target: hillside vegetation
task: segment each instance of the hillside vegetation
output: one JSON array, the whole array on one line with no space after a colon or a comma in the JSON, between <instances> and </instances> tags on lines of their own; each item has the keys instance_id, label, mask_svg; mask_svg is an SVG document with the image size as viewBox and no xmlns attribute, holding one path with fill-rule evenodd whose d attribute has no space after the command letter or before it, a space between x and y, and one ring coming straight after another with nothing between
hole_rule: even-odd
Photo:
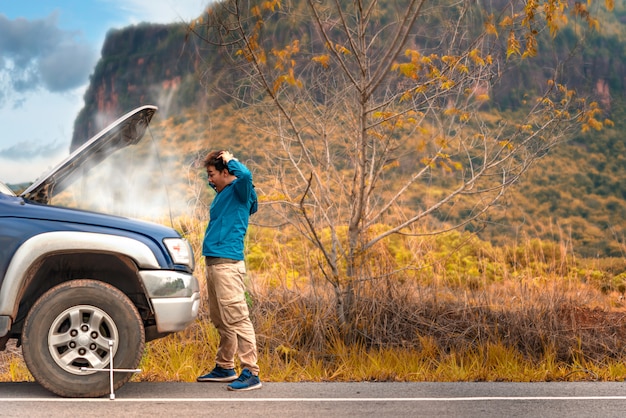
<instances>
[{"instance_id":1,"label":"hillside vegetation","mask_svg":"<svg viewBox=\"0 0 626 418\"><path fill-rule=\"evenodd\" d=\"M598 100L616 126L599 132L581 133L543 159L501 203L501 207L492 211L487 222L466 227L494 243L514 242L525 236L567 242L574 253L587 257L623 257L626 238L624 215L626 204L624 152L626 141L623 135L626 103L621 99L625 92L625 26L621 23L626 17L624 1L616 2L614 13L602 15L602 30L586 40L585 48L565 62L565 79L582 94L589 94ZM233 107L224 88L227 84L230 63L216 50L207 49L182 25L155 25L146 23L109 32L85 97L85 104L76 121L72 148L78 146L108 122L136 106L148 103L159 104L158 117L164 122L166 139L159 151L169 159L182 161L184 165L197 158L199 150L221 146L229 149L260 168L264 163L261 145L271 139L267 134L242 125L247 124L245 110ZM545 77L541 69L548 65L554 54L564 57L577 49L580 40L576 31L567 29L558 34L553 51L543 51L530 64L522 62L518 73L504 75L493 94L497 108L485 112L496 111L503 117L515 117L515 109ZM268 27L277 45L283 45L304 27L295 14L290 26ZM447 222L455 223L464 213L445 213ZM256 178L259 187L273 179ZM172 142L189 144L178 148L170 146ZM212 84L206 84L206 71ZM185 155L184 149L194 150Z\"/></svg>"},{"instance_id":2,"label":"hillside vegetation","mask_svg":"<svg viewBox=\"0 0 626 418\"><path fill-rule=\"evenodd\" d=\"M597 260L582 260L567 251L566 246L531 239L515 246L495 247L469 233L452 233L426 239L397 237L377 249L376 260L381 269L411 261L420 267L402 271L384 280L372 281L363 287L356 307L358 312L355 343L347 344L336 325L331 293L324 282L312 281L307 277L313 250L288 229L252 226L248 234L249 300L260 352L259 360L263 381L623 381L626 376L624 345L626 337L626 274L610 275L609 270L625 269L624 260L614 260L612 266ZM193 381L213 365L218 342L217 332L209 321L207 303L203 299L199 320L185 331L150 343L134 381ZM33 380L24 365L19 349L10 344L8 352L0 352L0 381ZM198 254L206 220L181 217L175 220L175 227L184 232ZM204 268L199 257L197 274L204 289Z\"/></svg>"}]
</instances>

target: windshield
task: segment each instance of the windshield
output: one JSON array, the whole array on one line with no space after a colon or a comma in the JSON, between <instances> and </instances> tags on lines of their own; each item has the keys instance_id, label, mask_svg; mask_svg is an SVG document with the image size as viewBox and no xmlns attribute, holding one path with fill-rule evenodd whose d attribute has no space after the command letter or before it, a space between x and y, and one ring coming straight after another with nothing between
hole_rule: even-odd
<instances>
[{"instance_id":1,"label":"windshield","mask_svg":"<svg viewBox=\"0 0 626 418\"><path fill-rule=\"evenodd\" d=\"M0 193L12 196L15 196L15 193L7 186L4 183L0 182Z\"/></svg>"}]
</instances>

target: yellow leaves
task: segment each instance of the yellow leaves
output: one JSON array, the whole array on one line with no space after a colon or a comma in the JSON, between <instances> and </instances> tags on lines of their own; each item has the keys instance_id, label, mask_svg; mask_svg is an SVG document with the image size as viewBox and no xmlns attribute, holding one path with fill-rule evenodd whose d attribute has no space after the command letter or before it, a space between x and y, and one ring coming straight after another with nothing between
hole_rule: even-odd
<instances>
[{"instance_id":1,"label":"yellow leaves","mask_svg":"<svg viewBox=\"0 0 626 418\"><path fill-rule=\"evenodd\" d=\"M387 171L393 168L400 167L400 163L399 160L393 160L393 161L383 166L383 170Z\"/></svg>"},{"instance_id":2,"label":"yellow leaves","mask_svg":"<svg viewBox=\"0 0 626 418\"><path fill-rule=\"evenodd\" d=\"M410 91L405 91L400 97L400 102L403 102L411 99L412 97L412 95Z\"/></svg>"},{"instance_id":3,"label":"yellow leaves","mask_svg":"<svg viewBox=\"0 0 626 418\"><path fill-rule=\"evenodd\" d=\"M591 16L588 10L586 5L581 2L575 2L572 12L573 15L578 17L586 21L587 21L589 27L593 30L599 30L599 21ZM611 11L613 6L613 0L605 0L607 7L611 7Z\"/></svg>"},{"instance_id":4,"label":"yellow leaves","mask_svg":"<svg viewBox=\"0 0 626 418\"><path fill-rule=\"evenodd\" d=\"M418 120L416 118L412 117L408 117L407 120L407 122L413 124L417 124L418 122Z\"/></svg>"},{"instance_id":5,"label":"yellow leaves","mask_svg":"<svg viewBox=\"0 0 626 418\"><path fill-rule=\"evenodd\" d=\"M509 27L513 25L514 21L512 17L507 15L502 20L499 25L504 28L505 27Z\"/></svg>"},{"instance_id":6,"label":"yellow leaves","mask_svg":"<svg viewBox=\"0 0 626 418\"><path fill-rule=\"evenodd\" d=\"M417 68L414 63L404 63L400 64L396 64L392 65L392 70L396 70L403 75L409 78L415 79L419 78L417 74Z\"/></svg>"},{"instance_id":7,"label":"yellow leaves","mask_svg":"<svg viewBox=\"0 0 626 418\"><path fill-rule=\"evenodd\" d=\"M372 114L373 118L378 120L381 126L389 132L404 128L407 125L411 125L411 129L419 123L415 116L421 116L414 112L401 113L386 111L377 111ZM384 137L382 135L378 136L373 133L373 135L381 139Z\"/></svg>"},{"instance_id":8,"label":"yellow leaves","mask_svg":"<svg viewBox=\"0 0 626 418\"><path fill-rule=\"evenodd\" d=\"M418 62L421 55L419 51L408 49L405 52L405 56L409 58L410 58L411 62L415 62L414 63Z\"/></svg>"},{"instance_id":9,"label":"yellow leaves","mask_svg":"<svg viewBox=\"0 0 626 418\"><path fill-rule=\"evenodd\" d=\"M470 113L466 112L462 112L462 111L456 108L449 108L444 111L444 115L449 116L458 116L460 122L465 122L469 121L471 117Z\"/></svg>"},{"instance_id":10,"label":"yellow leaves","mask_svg":"<svg viewBox=\"0 0 626 418\"><path fill-rule=\"evenodd\" d=\"M458 57L452 56L442 56L441 59L441 61L450 66L453 66L459 61Z\"/></svg>"},{"instance_id":11,"label":"yellow leaves","mask_svg":"<svg viewBox=\"0 0 626 418\"><path fill-rule=\"evenodd\" d=\"M446 161L439 160L438 163L441 168L445 171L449 173L450 172L452 172L452 168L450 167Z\"/></svg>"},{"instance_id":12,"label":"yellow leaves","mask_svg":"<svg viewBox=\"0 0 626 418\"><path fill-rule=\"evenodd\" d=\"M486 90L485 86L467 86L467 82L463 77L459 78L457 74L470 74L476 70L476 66L482 67L493 64L493 58L490 54L483 56L480 49L476 48L467 52L465 56L445 55L440 57L435 54L425 56L414 50L406 49L405 56L409 58L410 62L391 64L391 71L418 82L412 89L408 89L399 96L399 102L405 102L420 94L426 94L429 90L446 91L460 88L468 97L472 97L479 102L489 101L490 97Z\"/></svg>"},{"instance_id":13,"label":"yellow leaves","mask_svg":"<svg viewBox=\"0 0 626 418\"><path fill-rule=\"evenodd\" d=\"M286 83L290 85L295 86L301 88L303 83L295 77L293 68L290 68L287 74L285 74L278 76L274 83L273 88L275 94L281 86Z\"/></svg>"},{"instance_id":14,"label":"yellow leaves","mask_svg":"<svg viewBox=\"0 0 626 418\"><path fill-rule=\"evenodd\" d=\"M507 42L507 59L512 55L521 55L522 58L535 57L537 52L537 48L536 31L532 30L526 34L526 48L523 54L521 54L521 45L515 34L513 30L511 30L508 37Z\"/></svg>"},{"instance_id":15,"label":"yellow leaves","mask_svg":"<svg viewBox=\"0 0 626 418\"><path fill-rule=\"evenodd\" d=\"M532 31L526 35L526 49L522 56L522 58L532 57L536 56L537 52L537 47L536 32Z\"/></svg>"},{"instance_id":16,"label":"yellow leaves","mask_svg":"<svg viewBox=\"0 0 626 418\"><path fill-rule=\"evenodd\" d=\"M605 0L605 5L606 7L609 11L613 11L614 9L614 0Z\"/></svg>"},{"instance_id":17,"label":"yellow leaves","mask_svg":"<svg viewBox=\"0 0 626 418\"><path fill-rule=\"evenodd\" d=\"M466 80L457 74L469 75L476 71L476 66L483 67L493 64L493 57L489 55L482 55L481 49L475 48L461 56L447 55L440 56L436 54L422 55L418 50L407 49L404 54L410 61L402 63L395 62L391 65L390 70L414 81L421 81L414 88L403 93L400 97L401 102L406 101L415 96L424 93L433 88L443 91L452 90L466 84ZM490 98L486 95L481 95L478 100L484 101ZM471 88L468 95L472 94Z\"/></svg>"},{"instance_id":18,"label":"yellow leaves","mask_svg":"<svg viewBox=\"0 0 626 418\"><path fill-rule=\"evenodd\" d=\"M256 61L261 64L265 64L267 59L265 52L260 46L258 42L258 33L253 33L247 40L245 47L236 51L235 56L243 56L247 61L252 62Z\"/></svg>"},{"instance_id":19,"label":"yellow leaves","mask_svg":"<svg viewBox=\"0 0 626 418\"><path fill-rule=\"evenodd\" d=\"M404 63L393 63L390 70L399 72L402 75L406 77L415 80L421 79L420 78L419 72L423 70L425 65L431 67L432 57L422 56L419 51L408 49L405 52L405 56L409 58L410 62Z\"/></svg>"},{"instance_id":20,"label":"yellow leaves","mask_svg":"<svg viewBox=\"0 0 626 418\"><path fill-rule=\"evenodd\" d=\"M350 55L351 53L349 49L340 44L336 44L333 46L332 44L326 43L326 48L327 48L336 52L340 54L346 55Z\"/></svg>"},{"instance_id":21,"label":"yellow leaves","mask_svg":"<svg viewBox=\"0 0 626 418\"><path fill-rule=\"evenodd\" d=\"M347 48L338 44L335 47L337 51L338 52L345 55L350 55L351 53Z\"/></svg>"},{"instance_id":22,"label":"yellow leaves","mask_svg":"<svg viewBox=\"0 0 626 418\"><path fill-rule=\"evenodd\" d=\"M481 66L485 66L485 60L481 57L480 52L479 50L475 49L473 49L468 55L471 60L476 64Z\"/></svg>"},{"instance_id":23,"label":"yellow leaves","mask_svg":"<svg viewBox=\"0 0 626 418\"><path fill-rule=\"evenodd\" d=\"M546 26L549 28L551 36L554 37L562 25L564 27L567 23L567 16L563 13L566 5L562 0L552 0L544 3L543 8L545 15Z\"/></svg>"},{"instance_id":24,"label":"yellow leaves","mask_svg":"<svg viewBox=\"0 0 626 418\"><path fill-rule=\"evenodd\" d=\"M272 49L272 54L277 58L275 66L276 69L283 70L287 66L293 68L295 65L295 60L292 59L292 56L300 51L299 40L293 40L291 45L287 45L283 50Z\"/></svg>"},{"instance_id":25,"label":"yellow leaves","mask_svg":"<svg viewBox=\"0 0 626 418\"><path fill-rule=\"evenodd\" d=\"M243 56L246 60L250 62L255 61L255 57L260 64L265 64L266 62L266 56L264 51L262 50L257 50L256 55L249 49L240 49L236 51L235 55L238 56Z\"/></svg>"},{"instance_id":26,"label":"yellow leaves","mask_svg":"<svg viewBox=\"0 0 626 418\"><path fill-rule=\"evenodd\" d=\"M373 117L379 119L389 119L396 115L396 113L383 111L373 112Z\"/></svg>"},{"instance_id":27,"label":"yellow leaves","mask_svg":"<svg viewBox=\"0 0 626 418\"><path fill-rule=\"evenodd\" d=\"M533 132L533 128L532 125L528 124L524 124L519 126L520 131L525 133L529 134Z\"/></svg>"},{"instance_id":28,"label":"yellow leaves","mask_svg":"<svg viewBox=\"0 0 626 418\"><path fill-rule=\"evenodd\" d=\"M265 10L268 10L273 12L281 8L281 1L279 0L268 0L264 2L263 1L262 5Z\"/></svg>"},{"instance_id":29,"label":"yellow leaves","mask_svg":"<svg viewBox=\"0 0 626 418\"><path fill-rule=\"evenodd\" d=\"M189 25L189 30L193 31L196 27L204 24L204 16L201 16L196 19L192 20ZM209 10L208 9L207 14L211 14L211 10Z\"/></svg>"},{"instance_id":30,"label":"yellow leaves","mask_svg":"<svg viewBox=\"0 0 626 418\"><path fill-rule=\"evenodd\" d=\"M590 17L588 20L588 24L590 28L597 31L600 29L600 25L598 20Z\"/></svg>"},{"instance_id":31,"label":"yellow leaves","mask_svg":"<svg viewBox=\"0 0 626 418\"><path fill-rule=\"evenodd\" d=\"M329 67L330 57L329 55L320 55L312 58L312 62L313 61L320 64L325 68L327 68Z\"/></svg>"},{"instance_id":32,"label":"yellow leaves","mask_svg":"<svg viewBox=\"0 0 626 418\"><path fill-rule=\"evenodd\" d=\"M456 162L452 160L450 155L446 153L441 152L437 152L434 157L423 157L420 161L423 165L434 169L437 165L445 171L447 172L451 172L454 170L460 171L463 169L463 165L459 162Z\"/></svg>"},{"instance_id":33,"label":"yellow leaves","mask_svg":"<svg viewBox=\"0 0 626 418\"><path fill-rule=\"evenodd\" d=\"M583 133L585 133L592 129L599 131L601 130L603 126L602 123L597 120L593 118L589 118L586 123L583 124L581 129Z\"/></svg>"},{"instance_id":34,"label":"yellow leaves","mask_svg":"<svg viewBox=\"0 0 626 418\"><path fill-rule=\"evenodd\" d=\"M575 16L583 17L583 18L588 16L590 14L589 13L586 6L581 2L575 2L574 5L572 12Z\"/></svg>"},{"instance_id":35,"label":"yellow leaves","mask_svg":"<svg viewBox=\"0 0 626 418\"><path fill-rule=\"evenodd\" d=\"M436 138L435 137L434 143L439 147L443 149L447 148L448 146L448 141L444 136L440 136Z\"/></svg>"},{"instance_id":36,"label":"yellow leaves","mask_svg":"<svg viewBox=\"0 0 626 418\"><path fill-rule=\"evenodd\" d=\"M291 201L291 197L283 193L275 191L271 192L266 192L262 194L259 194L258 199L263 202L284 201Z\"/></svg>"},{"instance_id":37,"label":"yellow leaves","mask_svg":"<svg viewBox=\"0 0 626 418\"><path fill-rule=\"evenodd\" d=\"M567 111L555 109L553 115L555 119L565 120L570 119L570 113Z\"/></svg>"},{"instance_id":38,"label":"yellow leaves","mask_svg":"<svg viewBox=\"0 0 626 418\"><path fill-rule=\"evenodd\" d=\"M428 86L425 84L423 84L418 86L413 90L415 94L421 94L425 93L428 89Z\"/></svg>"},{"instance_id":39,"label":"yellow leaves","mask_svg":"<svg viewBox=\"0 0 626 418\"><path fill-rule=\"evenodd\" d=\"M493 23L489 22L488 22L486 23L485 24L485 30L487 34L491 34L496 36L497 37L498 35L496 27Z\"/></svg>"},{"instance_id":40,"label":"yellow leaves","mask_svg":"<svg viewBox=\"0 0 626 418\"><path fill-rule=\"evenodd\" d=\"M298 87L302 87L302 82L296 78L294 70L297 61L292 56L300 52L300 45L298 40L293 40L291 44L282 49L272 49L272 54L276 59L274 68L280 71L285 71L287 68L287 72L279 75L275 80L273 86L273 92L276 93L283 84L287 84Z\"/></svg>"},{"instance_id":41,"label":"yellow leaves","mask_svg":"<svg viewBox=\"0 0 626 418\"><path fill-rule=\"evenodd\" d=\"M259 43L259 35L264 23L262 15L264 11L275 12L276 10L281 8L281 0L266 0L259 5L255 5L250 8L250 13L256 20L256 24L254 25L254 29L245 40L244 46L235 52L235 56L242 56L248 61L264 65L267 61L267 56L265 51ZM280 54L288 54L297 52L298 51L287 52L271 50L279 58L276 65L280 67L284 68L284 56L281 60Z\"/></svg>"},{"instance_id":42,"label":"yellow leaves","mask_svg":"<svg viewBox=\"0 0 626 418\"><path fill-rule=\"evenodd\" d=\"M587 132L592 129L598 131L603 128L603 123L596 118L603 112L595 101L589 104L589 109L583 112L579 119L582 123L581 129L583 133ZM612 125L612 121L607 120L604 121L608 121Z\"/></svg>"},{"instance_id":43,"label":"yellow leaves","mask_svg":"<svg viewBox=\"0 0 626 418\"><path fill-rule=\"evenodd\" d=\"M444 90L448 90L455 86L455 82L453 80L445 79L444 79L441 84L441 89Z\"/></svg>"},{"instance_id":44,"label":"yellow leaves","mask_svg":"<svg viewBox=\"0 0 626 418\"><path fill-rule=\"evenodd\" d=\"M428 74L429 78L433 79L437 79L441 76L441 72L439 68L438 68L433 65L434 66L430 66L430 70Z\"/></svg>"},{"instance_id":45,"label":"yellow leaves","mask_svg":"<svg viewBox=\"0 0 626 418\"><path fill-rule=\"evenodd\" d=\"M560 93L564 95L564 99L571 100L576 94L575 90L571 89L568 89L565 85L559 84L557 86Z\"/></svg>"},{"instance_id":46,"label":"yellow leaves","mask_svg":"<svg viewBox=\"0 0 626 418\"><path fill-rule=\"evenodd\" d=\"M530 27L531 23L535 20L535 14L539 6L537 0L527 0L524 8L524 12L522 21L522 25L525 26Z\"/></svg>"},{"instance_id":47,"label":"yellow leaves","mask_svg":"<svg viewBox=\"0 0 626 418\"><path fill-rule=\"evenodd\" d=\"M520 45L518 40L517 39L513 30L511 30L508 37L507 42L507 54L506 52L507 60L511 55L515 54L516 55L520 55Z\"/></svg>"},{"instance_id":48,"label":"yellow leaves","mask_svg":"<svg viewBox=\"0 0 626 418\"><path fill-rule=\"evenodd\" d=\"M498 33L495 24L493 23L494 15L492 14L488 16L488 17L484 24L485 31L487 34L494 35L498 38Z\"/></svg>"}]
</instances>

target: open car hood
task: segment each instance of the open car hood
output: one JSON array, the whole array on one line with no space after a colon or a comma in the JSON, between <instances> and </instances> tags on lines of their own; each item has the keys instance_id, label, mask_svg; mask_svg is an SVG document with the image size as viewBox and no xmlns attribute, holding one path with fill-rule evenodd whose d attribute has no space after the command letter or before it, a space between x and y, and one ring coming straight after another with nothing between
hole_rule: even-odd
<instances>
[{"instance_id":1,"label":"open car hood","mask_svg":"<svg viewBox=\"0 0 626 418\"><path fill-rule=\"evenodd\" d=\"M20 196L27 199L47 204L51 198L65 189L81 176L92 168L97 165L114 152L131 145L138 143L143 137L151 119L158 108L152 105L145 105L130 112L121 117L97 134L72 153L54 169L26 189Z\"/></svg>"}]
</instances>

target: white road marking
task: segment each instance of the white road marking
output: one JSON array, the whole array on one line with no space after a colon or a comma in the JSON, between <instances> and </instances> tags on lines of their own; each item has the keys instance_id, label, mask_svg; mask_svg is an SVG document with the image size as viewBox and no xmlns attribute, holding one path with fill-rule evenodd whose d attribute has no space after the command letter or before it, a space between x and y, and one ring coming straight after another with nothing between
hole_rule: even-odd
<instances>
[{"instance_id":1,"label":"white road marking","mask_svg":"<svg viewBox=\"0 0 626 418\"><path fill-rule=\"evenodd\" d=\"M113 400L106 398L4 398L0 397L0 401L5 402L138 402L164 402L168 403L183 402L261 402L374 402L457 402L494 401L531 401L540 400L544 401L579 400L626 400L626 396L541 396L497 397L484 396L482 397L451 397L445 398L435 397L429 398L425 397L407 398L361 398L357 397L351 398L236 398L116 398Z\"/></svg>"}]
</instances>

